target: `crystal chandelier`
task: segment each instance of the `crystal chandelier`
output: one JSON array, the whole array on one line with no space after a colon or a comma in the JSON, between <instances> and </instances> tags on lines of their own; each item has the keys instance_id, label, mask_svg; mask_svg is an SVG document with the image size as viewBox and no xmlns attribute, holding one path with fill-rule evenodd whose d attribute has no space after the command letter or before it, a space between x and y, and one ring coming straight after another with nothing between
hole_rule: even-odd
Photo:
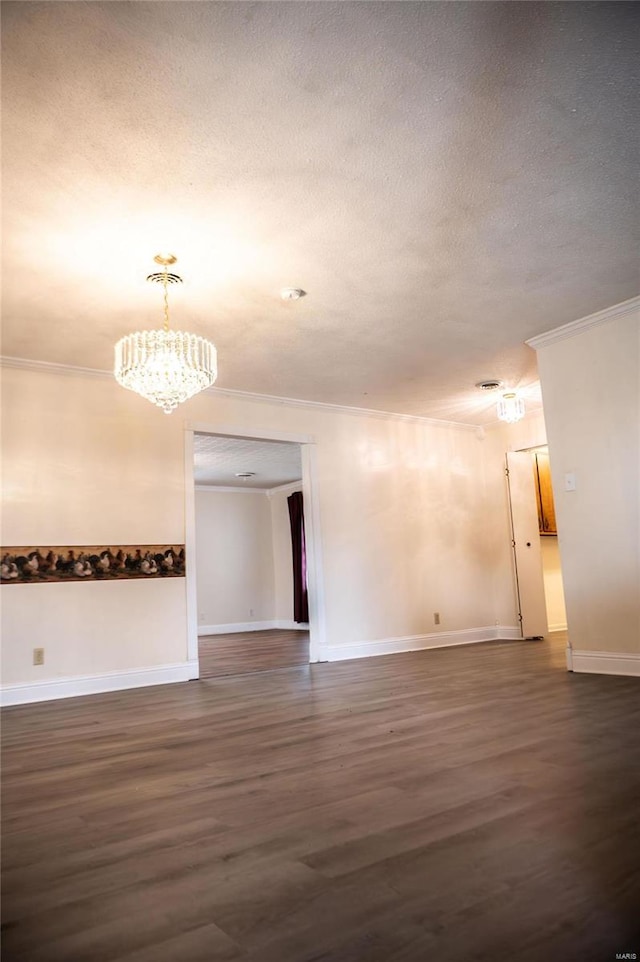
<instances>
[{"instance_id":1,"label":"crystal chandelier","mask_svg":"<svg viewBox=\"0 0 640 962\"><path fill-rule=\"evenodd\" d=\"M115 346L115 379L124 387L136 392L161 408L168 415L181 403L214 383L217 376L217 353L213 343L195 334L169 330L168 284L182 283L182 278L167 269L177 261L176 256L157 254L153 260L164 268L161 272L149 274L147 281L163 284L164 322L162 329L131 333L121 338Z\"/></svg>"},{"instance_id":2,"label":"crystal chandelier","mask_svg":"<svg viewBox=\"0 0 640 962\"><path fill-rule=\"evenodd\" d=\"M497 415L500 420L509 423L515 423L525 417L525 405L523 399L516 394L517 393L512 391L503 394L497 404Z\"/></svg>"}]
</instances>

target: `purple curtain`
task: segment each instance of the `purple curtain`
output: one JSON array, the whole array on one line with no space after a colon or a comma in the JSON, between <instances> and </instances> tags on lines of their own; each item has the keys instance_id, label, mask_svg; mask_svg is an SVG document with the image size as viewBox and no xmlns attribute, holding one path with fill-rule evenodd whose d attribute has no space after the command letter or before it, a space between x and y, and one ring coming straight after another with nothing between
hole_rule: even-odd
<instances>
[{"instance_id":1,"label":"purple curtain","mask_svg":"<svg viewBox=\"0 0 640 962\"><path fill-rule=\"evenodd\" d=\"M292 546L294 598L294 620L298 623L307 623L309 619L308 608L307 578L306 569L306 554L302 492L295 492L287 498L290 522Z\"/></svg>"}]
</instances>

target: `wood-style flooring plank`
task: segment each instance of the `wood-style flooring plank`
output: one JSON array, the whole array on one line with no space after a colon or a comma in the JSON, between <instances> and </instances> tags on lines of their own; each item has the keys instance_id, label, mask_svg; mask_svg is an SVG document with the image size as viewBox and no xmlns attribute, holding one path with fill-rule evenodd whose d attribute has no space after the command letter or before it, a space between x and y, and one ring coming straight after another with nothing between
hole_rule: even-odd
<instances>
[{"instance_id":1,"label":"wood-style flooring plank","mask_svg":"<svg viewBox=\"0 0 640 962\"><path fill-rule=\"evenodd\" d=\"M268 630L201 636L198 642L200 673L200 679L283 669L309 664L309 632L302 630L281 630Z\"/></svg>"},{"instance_id":2,"label":"wood-style flooring plank","mask_svg":"<svg viewBox=\"0 0 640 962\"><path fill-rule=\"evenodd\" d=\"M566 673L563 636L548 641L495 643L269 671L6 709L3 713L3 962L412 962L554 962L563 958L600 962L625 952L640 952L640 829L637 816L640 793L640 687L638 679Z\"/></svg>"}]
</instances>

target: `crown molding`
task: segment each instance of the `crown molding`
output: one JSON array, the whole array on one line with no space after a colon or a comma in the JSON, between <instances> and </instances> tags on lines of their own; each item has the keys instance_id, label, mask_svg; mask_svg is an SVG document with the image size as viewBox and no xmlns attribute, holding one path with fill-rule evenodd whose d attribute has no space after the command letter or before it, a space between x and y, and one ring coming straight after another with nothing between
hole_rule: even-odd
<instances>
[{"instance_id":1,"label":"crown molding","mask_svg":"<svg viewBox=\"0 0 640 962\"><path fill-rule=\"evenodd\" d=\"M271 498L278 493L292 493L295 491L301 491L303 483L301 480L296 481L280 485L267 489L266 490L267 497Z\"/></svg>"},{"instance_id":2,"label":"crown molding","mask_svg":"<svg viewBox=\"0 0 640 962\"><path fill-rule=\"evenodd\" d=\"M36 371L43 373L52 373L66 375L79 375L96 377L105 379L114 377L113 372L71 365L29 359L5 356L0 356L0 366L6 368L22 369Z\"/></svg>"},{"instance_id":3,"label":"crown molding","mask_svg":"<svg viewBox=\"0 0 640 962\"><path fill-rule=\"evenodd\" d=\"M278 493L292 492L302 490L302 480L298 480L268 488L244 487L227 485L225 486L221 485L198 483L194 485L195 490L198 491L221 493L246 494L263 494L270 498L274 495Z\"/></svg>"},{"instance_id":4,"label":"crown molding","mask_svg":"<svg viewBox=\"0 0 640 962\"><path fill-rule=\"evenodd\" d=\"M331 403L249 392L235 389L212 386L201 393L255 402L274 404L290 407L298 407L386 420L392 420L430 425L434 427L455 429L467 431L476 431L477 425L469 423L432 418ZM65 375L79 375L113 379L113 372L77 366L0 355L0 366L4 367L36 371L42 373L53 373Z\"/></svg>"},{"instance_id":5,"label":"crown molding","mask_svg":"<svg viewBox=\"0 0 640 962\"><path fill-rule=\"evenodd\" d=\"M226 485L204 484L198 483L194 485L195 491L202 491L210 493L214 492L218 493L251 494L259 494L268 495L270 490L265 488L245 487Z\"/></svg>"},{"instance_id":6,"label":"crown molding","mask_svg":"<svg viewBox=\"0 0 640 962\"><path fill-rule=\"evenodd\" d=\"M640 310L640 295L639 295L590 315L583 317L529 339L524 343L537 350L559 341L576 336L592 328L612 320Z\"/></svg>"},{"instance_id":7,"label":"crown molding","mask_svg":"<svg viewBox=\"0 0 640 962\"><path fill-rule=\"evenodd\" d=\"M425 424L437 427L441 427L475 431L478 426L467 422L461 422L430 418L425 416L405 414L331 403L263 394L213 386L202 392L244 400L321 410L333 413L339 413L385 420L395 420Z\"/></svg>"}]
</instances>

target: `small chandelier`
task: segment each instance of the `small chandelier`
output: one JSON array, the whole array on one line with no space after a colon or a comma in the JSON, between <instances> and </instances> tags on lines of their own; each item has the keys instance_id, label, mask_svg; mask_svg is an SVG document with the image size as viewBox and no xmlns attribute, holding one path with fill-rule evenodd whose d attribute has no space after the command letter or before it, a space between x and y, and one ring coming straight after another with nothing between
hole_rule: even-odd
<instances>
[{"instance_id":1,"label":"small chandelier","mask_svg":"<svg viewBox=\"0 0 640 962\"><path fill-rule=\"evenodd\" d=\"M157 254L153 260L164 268L161 272L149 274L147 281L162 284L164 295L164 323L162 329L131 333L121 338L115 346L115 362L114 375L119 384L143 396L169 414L181 403L213 384L217 376L217 353L213 343L195 334L169 330L168 285L182 283L182 277L168 271L168 267L176 263L176 256Z\"/></svg>"},{"instance_id":2,"label":"small chandelier","mask_svg":"<svg viewBox=\"0 0 640 962\"><path fill-rule=\"evenodd\" d=\"M525 417L525 407L524 400L513 391L510 392L504 393L497 403L497 415L500 420L509 423L515 423Z\"/></svg>"}]
</instances>

